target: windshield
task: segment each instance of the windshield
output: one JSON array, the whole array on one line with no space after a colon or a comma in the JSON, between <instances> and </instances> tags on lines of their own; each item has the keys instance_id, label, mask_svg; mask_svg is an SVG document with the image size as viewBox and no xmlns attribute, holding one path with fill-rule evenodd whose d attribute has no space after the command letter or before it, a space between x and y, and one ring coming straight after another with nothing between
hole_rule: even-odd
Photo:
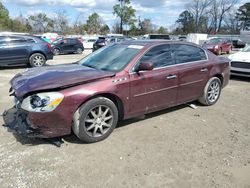
<instances>
[{"instance_id":1,"label":"windshield","mask_svg":"<svg viewBox=\"0 0 250 188\"><path fill-rule=\"evenodd\" d=\"M250 52L250 45L249 45L245 47L242 51L243 52Z\"/></svg>"},{"instance_id":2,"label":"windshield","mask_svg":"<svg viewBox=\"0 0 250 188\"><path fill-rule=\"evenodd\" d=\"M138 45L132 45L116 44L112 44L112 45L102 48L101 49L96 51L80 61L79 64L90 67L100 70L110 71L113 72L117 72L123 69L130 61L143 47L144 46Z\"/></svg>"},{"instance_id":3,"label":"windshield","mask_svg":"<svg viewBox=\"0 0 250 188\"><path fill-rule=\"evenodd\" d=\"M222 39L214 38L215 39L211 39L207 41L207 44L217 44L222 42Z\"/></svg>"},{"instance_id":4,"label":"windshield","mask_svg":"<svg viewBox=\"0 0 250 188\"><path fill-rule=\"evenodd\" d=\"M62 39L57 39L51 43L56 44L64 40Z\"/></svg>"}]
</instances>

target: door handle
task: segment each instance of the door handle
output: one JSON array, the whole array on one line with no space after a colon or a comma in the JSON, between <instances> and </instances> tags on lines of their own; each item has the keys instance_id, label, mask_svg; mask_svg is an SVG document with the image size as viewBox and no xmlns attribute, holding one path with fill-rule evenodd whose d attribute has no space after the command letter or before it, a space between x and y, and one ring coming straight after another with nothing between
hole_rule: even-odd
<instances>
[{"instance_id":1,"label":"door handle","mask_svg":"<svg viewBox=\"0 0 250 188\"><path fill-rule=\"evenodd\" d=\"M165 78L170 79L174 79L178 77L175 75L169 75Z\"/></svg>"},{"instance_id":2,"label":"door handle","mask_svg":"<svg viewBox=\"0 0 250 188\"><path fill-rule=\"evenodd\" d=\"M203 72L207 72L209 70L207 68L203 68L199 71Z\"/></svg>"}]
</instances>

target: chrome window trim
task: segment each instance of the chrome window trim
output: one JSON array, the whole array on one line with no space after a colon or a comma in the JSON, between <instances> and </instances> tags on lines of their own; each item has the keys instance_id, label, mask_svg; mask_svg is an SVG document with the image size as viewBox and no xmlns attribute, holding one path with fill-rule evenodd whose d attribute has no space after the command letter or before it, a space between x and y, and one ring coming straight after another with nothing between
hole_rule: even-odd
<instances>
[{"instance_id":1,"label":"chrome window trim","mask_svg":"<svg viewBox=\"0 0 250 188\"><path fill-rule=\"evenodd\" d=\"M191 64L191 63L194 64L192 63L203 62L208 61L208 55L206 51L207 50L205 50L202 48L198 46L195 46L191 44L185 44L183 45L187 45L199 48L205 53L206 59L203 60L193 61L188 62L179 64L167 65L163 67L154 68L153 70L157 70L164 69L170 67L182 65ZM144 52L142 56L139 56L141 57L137 59L135 64L131 67L129 71L129 75L131 75L136 73L138 72L134 72L133 69L139 61L148 51L157 46L162 45L167 45L165 44L172 45L168 43L163 44L165 43L162 44L156 44L152 46L147 50ZM149 72L147 71L141 71L142 73L145 72ZM171 44L174 45L175 45L175 44ZM179 43L175 43L177 44Z\"/></svg>"}]
</instances>

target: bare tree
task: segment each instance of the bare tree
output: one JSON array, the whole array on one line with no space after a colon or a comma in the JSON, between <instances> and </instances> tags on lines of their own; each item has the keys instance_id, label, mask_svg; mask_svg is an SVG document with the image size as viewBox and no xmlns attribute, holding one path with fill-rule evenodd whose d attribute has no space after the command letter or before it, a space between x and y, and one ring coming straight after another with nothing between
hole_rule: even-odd
<instances>
[{"instance_id":1,"label":"bare tree","mask_svg":"<svg viewBox=\"0 0 250 188\"><path fill-rule=\"evenodd\" d=\"M58 10L60 11L56 12L56 15L54 21L55 25L54 23L55 30L61 32L61 33L65 33L66 30L68 26L68 21L67 12L64 10Z\"/></svg>"},{"instance_id":2,"label":"bare tree","mask_svg":"<svg viewBox=\"0 0 250 188\"><path fill-rule=\"evenodd\" d=\"M211 6L210 10L210 14L212 18L211 20L211 24L213 27L214 33L218 33L220 30L222 26L223 21L226 14L228 12L237 4L238 0L214 0Z\"/></svg>"},{"instance_id":3,"label":"bare tree","mask_svg":"<svg viewBox=\"0 0 250 188\"><path fill-rule=\"evenodd\" d=\"M189 5L188 3L188 8L190 12L191 12L194 17L195 27L195 32L199 32L199 26L202 21L202 17L203 19L206 14L207 14L209 6L211 5L214 0L193 0Z\"/></svg>"}]
</instances>

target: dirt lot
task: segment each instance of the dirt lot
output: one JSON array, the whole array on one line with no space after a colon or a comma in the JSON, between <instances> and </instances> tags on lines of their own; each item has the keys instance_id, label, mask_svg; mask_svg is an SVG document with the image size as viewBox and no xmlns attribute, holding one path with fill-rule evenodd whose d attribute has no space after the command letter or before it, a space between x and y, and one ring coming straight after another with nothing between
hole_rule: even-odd
<instances>
[{"instance_id":1,"label":"dirt lot","mask_svg":"<svg viewBox=\"0 0 250 188\"><path fill-rule=\"evenodd\" d=\"M26 139L15 136L4 128L0 126L0 187L86 187L179 187L183 188L194 187L245 188L250 187L250 79L232 78L230 84L223 91L220 99L216 105L209 107L198 106L197 110L184 105L174 108L127 121L121 122L110 137L104 141L93 144L84 144L72 135L64 138L65 144L58 148L42 140ZM9 81L16 73L25 68L0 69L0 112L12 106L12 99L8 97ZM64 55L55 57L49 64L54 64L71 62L81 58L82 55ZM0 116L0 124L4 123Z\"/></svg>"}]
</instances>

